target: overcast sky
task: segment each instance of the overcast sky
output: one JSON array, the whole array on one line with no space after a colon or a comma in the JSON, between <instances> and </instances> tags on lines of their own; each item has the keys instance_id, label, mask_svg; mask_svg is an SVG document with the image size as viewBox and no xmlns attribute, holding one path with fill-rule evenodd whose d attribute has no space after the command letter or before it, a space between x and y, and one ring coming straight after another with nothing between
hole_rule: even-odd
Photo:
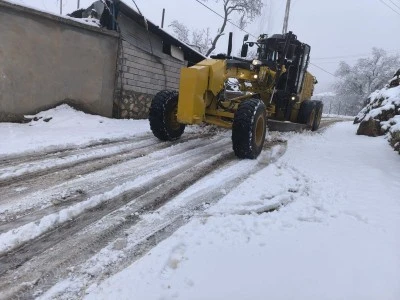
<instances>
[{"instance_id":1,"label":"overcast sky","mask_svg":"<svg viewBox=\"0 0 400 300\"><path fill-rule=\"evenodd\" d=\"M297 35L299 40L311 46L311 62L329 72L334 73L340 60L344 60L351 64L361 56L369 55L372 47L379 47L386 50L391 54L400 53L399 29L400 25L400 0L292 0L292 7L289 22L289 29ZM157 24L161 24L162 8L166 9L165 29L169 30L167 25L175 19L185 24L190 28L203 28L210 27L214 32L221 24L221 18L205 8L194 0L135 0L141 11L148 19ZM259 18L245 29L256 37L261 33L281 33L286 0L264 0L266 7ZM317 92L328 91L335 78L314 66L310 66L309 70L318 78ZM59 12L58 0L12 0L55 13ZM227 29L234 32L234 53L238 53L244 33L230 24ZM63 0L63 14L76 10L77 0ZM227 44L227 38L220 40L216 52L226 52ZM206 4L222 14L221 5L212 0L208 0ZM88 7L94 0L80 0L81 7ZM129 5L134 6L132 0L123 0ZM383 2L392 7L397 13L385 6Z\"/></svg>"}]
</instances>

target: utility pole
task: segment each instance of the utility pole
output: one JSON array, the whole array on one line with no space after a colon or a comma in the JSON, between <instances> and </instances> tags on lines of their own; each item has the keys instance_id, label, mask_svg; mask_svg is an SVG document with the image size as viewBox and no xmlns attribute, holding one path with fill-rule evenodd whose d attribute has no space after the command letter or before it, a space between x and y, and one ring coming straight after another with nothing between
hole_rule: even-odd
<instances>
[{"instance_id":1,"label":"utility pole","mask_svg":"<svg viewBox=\"0 0 400 300\"><path fill-rule=\"evenodd\" d=\"M80 0L77 0L77 9L79 9L80 5Z\"/></svg>"},{"instance_id":2,"label":"utility pole","mask_svg":"<svg viewBox=\"0 0 400 300\"><path fill-rule=\"evenodd\" d=\"M291 0L287 0L285 15L284 21L282 34L286 34L287 33L289 17L290 9Z\"/></svg>"},{"instance_id":3,"label":"utility pole","mask_svg":"<svg viewBox=\"0 0 400 300\"><path fill-rule=\"evenodd\" d=\"M58 0L60 1L60 15L62 15L62 0Z\"/></svg>"},{"instance_id":4,"label":"utility pole","mask_svg":"<svg viewBox=\"0 0 400 300\"><path fill-rule=\"evenodd\" d=\"M163 8L162 15L161 28L165 27L164 26L165 11L165 8Z\"/></svg>"}]
</instances>

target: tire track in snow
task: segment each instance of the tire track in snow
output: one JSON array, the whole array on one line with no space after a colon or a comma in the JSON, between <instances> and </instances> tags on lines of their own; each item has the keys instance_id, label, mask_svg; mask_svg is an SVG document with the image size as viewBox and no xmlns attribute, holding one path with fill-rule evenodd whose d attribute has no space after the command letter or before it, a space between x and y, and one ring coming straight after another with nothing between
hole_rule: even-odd
<instances>
[{"instance_id":1,"label":"tire track in snow","mask_svg":"<svg viewBox=\"0 0 400 300\"><path fill-rule=\"evenodd\" d=\"M136 149L118 152L118 153L85 161L86 162L74 162L73 166L69 165L65 165L59 169L54 169L46 170L41 174L27 175L25 181L20 178L8 182L6 186L2 187L0 182L0 193L2 196L0 200L0 212L2 207L2 203L12 203L24 197L24 195L31 194L34 192L43 190L64 182L71 180L76 177L85 175L117 164L121 164L133 159L148 155L156 151L197 139L201 137L203 139L210 138L215 134L206 134L202 136L199 134L193 134L173 143L171 142L166 142L162 143L156 140L151 139L148 146L146 144L136 145ZM2 219L0 214L0 220Z\"/></svg>"},{"instance_id":2,"label":"tire track in snow","mask_svg":"<svg viewBox=\"0 0 400 300\"><path fill-rule=\"evenodd\" d=\"M201 139L189 139L187 142L177 143L169 148L170 143L159 143L164 149L156 151L157 147L145 156L136 155L130 160L124 161L119 164L114 164L107 168L96 171L84 176L67 181L49 188L44 187L37 192L28 194L19 199L17 203L10 201L6 204L0 205L0 209L3 211L0 215L0 233L22 226L27 223L39 221L41 217L58 212L67 207L73 205L91 197L105 193L119 186L123 183L131 181L163 168L164 164L168 163L176 165L182 160L197 156L202 147L213 147L212 142L217 144L226 139L217 137L214 139L205 138Z\"/></svg>"},{"instance_id":3,"label":"tire track in snow","mask_svg":"<svg viewBox=\"0 0 400 300\"><path fill-rule=\"evenodd\" d=\"M82 145L66 145L61 147L57 146L51 146L44 149L40 149L16 154L6 155L0 156L0 164L4 167L21 164L27 162L32 162L43 159L43 155L48 158L63 157L63 155L71 155L71 154L101 147L110 146L135 142L154 137L149 133L147 134L140 135L129 138L104 139L98 140Z\"/></svg>"},{"instance_id":4,"label":"tire track in snow","mask_svg":"<svg viewBox=\"0 0 400 300\"><path fill-rule=\"evenodd\" d=\"M318 128L317 132L323 132L328 128L334 124L340 122L342 122L351 121L347 119L335 118L323 118L321 121L319 129Z\"/></svg>"},{"instance_id":5,"label":"tire track in snow","mask_svg":"<svg viewBox=\"0 0 400 300\"><path fill-rule=\"evenodd\" d=\"M89 151L86 148L54 154L49 157L45 156L40 159L21 163L19 161L15 164L0 168L0 187L9 186L14 183L19 187L22 182L25 186L25 181L34 179L39 180L36 178L42 176L77 166L85 163L89 163L107 159L111 160L112 165L113 159L116 155L130 154L134 151L138 151L137 156L147 155L147 151L153 151L159 149L166 148L174 143L168 142L162 143L153 137L147 138L143 138L138 141L131 141L122 143L117 145L112 144L97 146ZM182 143L197 138L210 136L213 134L192 134L184 137L175 143ZM153 145L154 149L150 149Z\"/></svg>"},{"instance_id":6,"label":"tire track in snow","mask_svg":"<svg viewBox=\"0 0 400 300\"><path fill-rule=\"evenodd\" d=\"M205 209L204 202L211 204L215 203L225 195L224 190L231 190L247 178L281 157L286 150L286 143L275 151L271 151L271 155L258 161L239 161L233 158L223 166L218 165L220 170L213 172L223 179L209 185L201 181L210 182L207 176L200 179L193 188L188 187L185 191L164 206L151 204L150 211L144 210L138 212L137 208L134 203L121 211L106 216L93 228L102 234L102 228L111 228L121 222L121 212L136 219L134 223L125 222L124 230L120 230L120 235L113 234L113 241L107 240L102 245L104 249L98 253L96 258L90 259L80 267L78 271L74 272L74 285L83 287L80 291L103 276L107 277L126 267L141 257L161 241L168 237L181 226ZM40 290L48 290L63 277L67 275L68 264L53 269L39 280ZM77 295L75 290L71 295L71 291L62 291L62 299L82 297L82 294ZM80 239L85 238L85 233L80 236L74 238L72 248L76 247L81 243ZM116 250L124 253L119 255L117 261L113 261L110 257L117 257L110 252ZM97 267L92 265L93 261L104 261L102 265ZM149 213L158 217L141 217ZM177 205L172 205L176 200L181 203ZM118 242L122 243L122 249L119 249ZM91 231L90 236L94 236L95 232ZM154 190L156 198L158 192ZM95 271L99 269L103 270L101 272ZM130 238L128 242L123 241Z\"/></svg>"},{"instance_id":7,"label":"tire track in snow","mask_svg":"<svg viewBox=\"0 0 400 300\"><path fill-rule=\"evenodd\" d=\"M52 232L17 251L12 252L0 258L2 269L8 270L9 276L3 273L0 286L0 290L9 290L13 295L15 288L12 284L16 279L12 269L17 268L16 273L21 273L25 261L33 257L33 261L37 261L39 257L51 260L46 263L42 261L36 265L31 260L28 265L29 271L22 274L29 277L35 275L40 277L35 279L19 279L18 282L37 282L41 279L50 278L47 273L57 269L57 264L61 264L65 261L71 260L75 261L92 255L94 250L109 243L109 237L114 238L123 229L137 222L137 217L122 206L128 203L135 212L152 210L155 206L161 206L183 190L213 170L215 166L220 166L236 159L228 147L230 139L220 145L212 144L207 151L205 146L201 154L197 152L196 157L192 157L182 168L177 168L174 173L168 172L157 183L157 178L152 178L148 184L152 186L130 203L130 195L123 194L95 210L91 210L74 220L74 224L69 223L57 228ZM113 211L108 207L118 201L123 204L114 209L120 208L115 217L117 221L106 228L100 228L96 236L92 231L85 234L79 239L72 234L77 234L87 226ZM52 257L56 252L58 242L60 246L57 260ZM50 254L39 256L45 250L51 248ZM43 268L47 269L45 274L43 278ZM165 182L166 177L170 180Z\"/></svg>"},{"instance_id":8,"label":"tire track in snow","mask_svg":"<svg viewBox=\"0 0 400 300\"><path fill-rule=\"evenodd\" d=\"M10 252L14 247L22 247L30 241L56 228L56 232L62 227L68 226L71 223L80 230L88 224L117 209L134 199L162 184L167 179L178 176L193 165L201 162L210 156L220 156L221 152L226 151L230 141L226 138L216 142L200 147L199 146L182 154L177 154L167 161L171 164L166 168L163 162L156 162L157 167L153 166L150 171L140 175L136 175L134 179L119 185L96 194L84 200L50 215L45 216L39 220L35 220L18 228L14 227L0 236L0 253ZM176 189L186 186L182 183L174 188ZM38 246L40 251L44 240L41 240ZM194 178L196 174L186 177ZM33 247L31 243L29 247L31 251ZM76 219L81 219L79 224ZM193 180L188 183L191 184Z\"/></svg>"}]
</instances>

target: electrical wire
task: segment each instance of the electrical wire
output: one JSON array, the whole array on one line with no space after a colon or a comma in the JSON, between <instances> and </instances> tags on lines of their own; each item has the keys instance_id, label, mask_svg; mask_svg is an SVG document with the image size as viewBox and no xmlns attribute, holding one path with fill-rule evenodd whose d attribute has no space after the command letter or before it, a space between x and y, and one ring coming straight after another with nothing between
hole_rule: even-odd
<instances>
[{"instance_id":1,"label":"electrical wire","mask_svg":"<svg viewBox=\"0 0 400 300\"><path fill-rule=\"evenodd\" d=\"M370 53L364 53L362 54L358 54L341 56L323 57L312 58L314 59L312 60L331 60L338 59L338 61L342 59L349 58L357 59L359 58L368 57L372 54ZM400 49L395 49L393 50L388 50L385 52L390 53L396 53L400 52Z\"/></svg>"},{"instance_id":2,"label":"electrical wire","mask_svg":"<svg viewBox=\"0 0 400 300\"><path fill-rule=\"evenodd\" d=\"M399 9L400 9L400 6L399 6L394 2L391 0L389 0L391 3Z\"/></svg>"},{"instance_id":3,"label":"electrical wire","mask_svg":"<svg viewBox=\"0 0 400 300\"><path fill-rule=\"evenodd\" d=\"M224 17L220 14L214 10L198 0L194 0L205 7L211 11L215 14L224 19ZM330 72L317 65L310 62L310 64L326 73L336 78L337 78L337 76ZM244 30L239 27L235 24L231 22L228 20L229 24L230 23L244 32L245 32L252 36L256 38L255 36Z\"/></svg>"},{"instance_id":4,"label":"electrical wire","mask_svg":"<svg viewBox=\"0 0 400 300\"><path fill-rule=\"evenodd\" d=\"M140 10L138 6L134 0L132 0L132 1L136 7L139 13L139 14L143 16L143 15Z\"/></svg>"},{"instance_id":5,"label":"electrical wire","mask_svg":"<svg viewBox=\"0 0 400 300\"><path fill-rule=\"evenodd\" d=\"M225 19L224 16L223 16L205 4L203 3L199 0L194 0L211 11L215 14L223 19ZM245 30L241 28L240 27L229 20L227 18L227 22L234 26L240 30L246 33L255 38L257 38L257 37Z\"/></svg>"},{"instance_id":6,"label":"electrical wire","mask_svg":"<svg viewBox=\"0 0 400 300\"><path fill-rule=\"evenodd\" d=\"M139 13L143 18L145 27L147 31L148 38L151 52L152 55L155 56L154 54L152 42L151 40L149 28L147 20L141 12L138 6L135 1L136 0L132 0L132 1L136 7Z\"/></svg>"},{"instance_id":7,"label":"electrical wire","mask_svg":"<svg viewBox=\"0 0 400 300\"><path fill-rule=\"evenodd\" d=\"M47 12L48 10L47 5L46 5L44 0L42 0L42 4L44 7ZM23 2L23 1L22 0L22 2Z\"/></svg>"},{"instance_id":8,"label":"electrical wire","mask_svg":"<svg viewBox=\"0 0 400 300\"><path fill-rule=\"evenodd\" d=\"M337 76L330 72L315 64L310 62L309 64L317 68L330 75L336 78L338 78Z\"/></svg>"},{"instance_id":9,"label":"electrical wire","mask_svg":"<svg viewBox=\"0 0 400 300\"><path fill-rule=\"evenodd\" d=\"M151 39L150 32L147 20L143 14L141 12L138 6L135 1L136 0L132 0L132 1L136 7L140 15L143 17L144 23L147 33L149 43L151 52L152 55L155 59L162 67L164 74L164 87L167 88L167 72L165 64L159 56L154 53Z\"/></svg>"},{"instance_id":10,"label":"electrical wire","mask_svg":"<svg viewBox=\"0 0 400 300\"><path fill-rule=\"evenodd\" d=\"M382 0L377 0L379 1L383 4L389 8L397 14L400 15L400 13L388 4Z\"/></svg>"}]
</instances>

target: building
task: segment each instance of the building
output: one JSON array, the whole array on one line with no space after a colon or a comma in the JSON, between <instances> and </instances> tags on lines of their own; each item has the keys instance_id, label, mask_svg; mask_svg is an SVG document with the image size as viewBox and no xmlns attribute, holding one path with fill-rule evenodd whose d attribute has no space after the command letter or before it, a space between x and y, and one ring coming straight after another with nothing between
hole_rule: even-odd
<instances>
[{"instance_id":1,"label":"building","mask_svg":"<svg viewBox=\"0 0 400 300\"><path fill-rule=\"evenodd\" d=\"M193 65L206 58L204 56L184 43L175 38L153 23L147 20L141 15L123 2L119 2L119 6L117 20L121 39L119 51L118 70L116 89L114 100L114 117L145 118L147 117L152 97L160 90L169 89L178 89L179 85L180 68Z\"/></svg>"},{"instance_id":2,"label":"building","mask_svg":"<svg viewBox=\"0 0 400 300\"><path fill-rule=\"evenodd\" d=\"M175 38L122 2L117 3L118 7L113 11L115 15L112 20L116 26L98 27L94 19L76 19L66 16L61 16L0 0L0 85L0 121L14 121L26 114L34 114L62 103L68 103L88 112L108 117L125 118L146 118L152 97L159 91L165 89L178 89L180 68L192 65L206 58L189 46Z\"/></svg>"}]
</instances>

